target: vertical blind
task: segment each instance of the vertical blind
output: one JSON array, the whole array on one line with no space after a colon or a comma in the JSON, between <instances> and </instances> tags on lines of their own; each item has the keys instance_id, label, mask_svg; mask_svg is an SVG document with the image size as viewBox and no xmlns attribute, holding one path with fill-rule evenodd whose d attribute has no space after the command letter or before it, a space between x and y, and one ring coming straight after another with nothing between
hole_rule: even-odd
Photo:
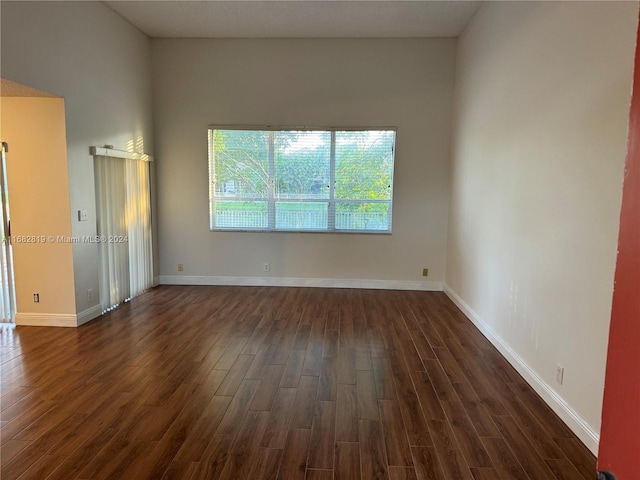
<instances>
[{"instance_id":1,"label":"vertical blind","mask_svg":"<svg viewBox=\"0 0 640 480\"><path fill-rule=\"evenodd\" d=\"M13 272L12 249L9 224L9 210L8 185L6 171L5 143L3 141L2 146L2 155L0 169L0 200L2 203L0 207L0 223L2 226L2 245L0 249L0 323L12 323L16 307L16 303Z\"/></svg>"},{"instance_id":2,"label":"vertical blind","mask_svg":"<svg viewBox=\"0 0 640 480\"><path fill-rule=\"evenodd\" d=\"M96 155L94 159L96 188L97 222L100 273L100 300L103 311L108 311L153 286L152 240L149 162L135 159L127 159Z\"/></svg>"}]
</instances>

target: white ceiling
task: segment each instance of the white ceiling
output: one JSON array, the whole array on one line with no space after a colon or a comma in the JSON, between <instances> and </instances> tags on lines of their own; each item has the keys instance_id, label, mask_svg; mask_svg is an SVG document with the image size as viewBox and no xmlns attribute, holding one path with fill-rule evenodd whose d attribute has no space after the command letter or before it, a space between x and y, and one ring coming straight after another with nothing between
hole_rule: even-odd
<instances>
[{"instance_id":1,"label":"white ceiling","mask_svg":"<svg viewBox=\"0 0 640 480\"><path fill-rule=\"evenodd\" d=\"M151 37L194 38L349 38L378 37L454 37L459 35L479 6L480 1L449 0L445 1L415 0L411 1L397 0L264 0L260 1L242 0L169 1L105 1L107 5Z\"/></svg>"}]
</instances>

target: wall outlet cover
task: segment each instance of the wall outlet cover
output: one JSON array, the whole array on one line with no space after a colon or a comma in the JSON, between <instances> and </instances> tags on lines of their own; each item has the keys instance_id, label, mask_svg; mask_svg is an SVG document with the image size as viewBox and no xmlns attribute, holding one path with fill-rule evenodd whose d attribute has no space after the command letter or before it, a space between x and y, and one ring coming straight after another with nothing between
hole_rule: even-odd
<instances>
[{"instance_id":1,"label":"wall outlet cover","mask_svg":"<svg viewBox=\"0 0 640 480\"><path fill-rule=\"evenodd\" d=\"M556 365L556 382L561 385L563 384L564 368L560 364Z\"/></svg>"}]
</instances>

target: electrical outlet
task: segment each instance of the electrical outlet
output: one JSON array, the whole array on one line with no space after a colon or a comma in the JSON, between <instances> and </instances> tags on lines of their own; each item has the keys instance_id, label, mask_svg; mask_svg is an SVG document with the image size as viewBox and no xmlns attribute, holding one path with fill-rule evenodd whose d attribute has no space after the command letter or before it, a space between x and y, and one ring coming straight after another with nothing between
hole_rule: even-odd
<instances>
[{"instance_id":1,"label":"electrical outlet","mask_svg":"<svg viewBox=\"0 0 640 480\"><path fill-rule=\"evenodd\" d=\"M92 301L93 297L93 291L92 289L88 289L87 292L87 301Z\"/></svg>"},{"instance_id":2,"label":"electrical outlet","mask_svg":"<svg viewBox=\"0 0 640 480\"><path fill-rule=\"evenodd\" d=\"M184 267L181 263L177 265L177 270L178 272L182 272L184 271Z\"/></svg>"},{"instance_id":3,"label":"electrical outlet","mask_svg":"<svg viewBox=\"0 0 640 480\"><path fill-rule=\"evenodd\" d=\"M33 295L33 299L34 303L38 303L40 302L39 293L34 293Z\"/></svg>"},{"instance_id":4,"label":"electrical outlet","mask_svg":"<svg viewBox=\"0 0 640 480\"><path fill-rule=\"evenodd\" d=\"M269 272L270 270L270 264L268 263L264 263L264 264L263 268L264 272Z\"/></svg>"},{"instance_id":5,"label":"electrical outlet","mask_svg":"<svg viewBox=\"0 0 640 480\"><path fill-rule=\"evenodd\" d=\"M428 276L428 268L423 268L422 275L423 276L425 277Z\"/></svg>"},{"instance_id":6,"label":"electrical outlet","mask_svg":"<svg viewBox=\"0 0 640 480\"><path fill-rule=\"evenodd\" d=\"M557 364L556 367L556 382L561 385L563 384L564 368L559 364Z\"/></svg>"}]
</instances>

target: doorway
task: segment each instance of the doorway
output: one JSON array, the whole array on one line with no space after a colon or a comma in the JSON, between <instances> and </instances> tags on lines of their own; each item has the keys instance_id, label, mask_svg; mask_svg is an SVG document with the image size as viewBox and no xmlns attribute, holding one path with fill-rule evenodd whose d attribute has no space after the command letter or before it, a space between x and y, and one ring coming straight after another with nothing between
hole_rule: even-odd
<instances>
[{"instance_id":1,"label":"doorway","mask_svg":"<svg viewBox=\"0 0 640 480\"><path fill-rule=\"evenodd\" d=\"M7 164L8 144L2 141L0 173L0 200L1 204L0 213L0 223L2 226L2 243L0 255L0 323L5 324L13 324L16 311L16 301L14 279L13 262L12 241L10 227L9 197L7 175Z\"/></svg>"}]
</instances>

